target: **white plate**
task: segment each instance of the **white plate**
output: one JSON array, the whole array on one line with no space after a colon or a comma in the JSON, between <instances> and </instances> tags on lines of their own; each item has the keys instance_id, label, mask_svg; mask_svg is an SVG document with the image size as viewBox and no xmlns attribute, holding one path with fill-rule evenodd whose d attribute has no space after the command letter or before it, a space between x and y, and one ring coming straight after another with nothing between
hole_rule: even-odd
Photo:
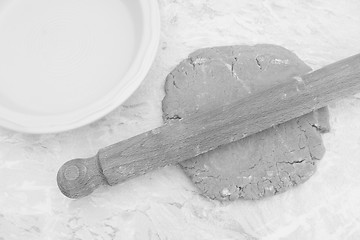
<instances>
[{"instance_id":1,"label":"white plate","mask_svg":"<svg viewBox=\"0 0 360 240\"><path fill-rule=\"evenodd\" d=\"M0 0L0 125L13 130L31 133L42 133L57 132L72 129L89 123L107 114L126 100L138 87L148 71L156 54L160 32L160 24L157 0L6 0Z\"/></svg>"}]
</instances>

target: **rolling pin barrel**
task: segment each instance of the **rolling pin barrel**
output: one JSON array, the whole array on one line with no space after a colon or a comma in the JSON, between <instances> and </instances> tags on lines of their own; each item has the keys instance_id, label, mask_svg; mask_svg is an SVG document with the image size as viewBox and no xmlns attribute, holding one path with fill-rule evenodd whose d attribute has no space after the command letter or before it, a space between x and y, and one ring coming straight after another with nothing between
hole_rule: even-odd
<instances>
[{"instance_id":1,"label":"rolling pin barrel","mask_svg":"<svg viewBox=\"0 0 360 240\"><path fill-rule=\"evenodd\" d=\"M276 125L301 116L319 108L326 106L333 101L360 92L360 54L358 54L297 78L264 91L247 97L225 106L206 112L199 112L183 119L175 121L153 130L133 137L100 150L96 156L88 159L77 159L67 162L60 169L57 177L59 189L67 196L71 198L78 198L88 195L99 186L105 184L113 185L164 166L177 163L192 158L221 146L238 140Z\"/></svg>"}]
</instances>

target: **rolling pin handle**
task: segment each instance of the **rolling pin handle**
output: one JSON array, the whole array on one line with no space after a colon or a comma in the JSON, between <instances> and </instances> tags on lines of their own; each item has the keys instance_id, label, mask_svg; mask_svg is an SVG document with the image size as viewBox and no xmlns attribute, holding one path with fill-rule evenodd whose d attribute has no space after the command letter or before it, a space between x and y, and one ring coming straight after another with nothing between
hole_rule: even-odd
<instances>
[{"instance_id":1,"label":"rolling pin handle","mask_svg":"<svg viewBox=\"0 0 360 240\"><path fill-rule=\"evenodd\" d=\"M57 181L59 188L64 195L70 198L80 198L86 196L90 194L97 188L101 185L107 184L106 180L99 165L98 159L98 155L94 156L94 157L86 159L74 159L67 162L59 169L57 176Z\"/></svg>"}]
</instances>

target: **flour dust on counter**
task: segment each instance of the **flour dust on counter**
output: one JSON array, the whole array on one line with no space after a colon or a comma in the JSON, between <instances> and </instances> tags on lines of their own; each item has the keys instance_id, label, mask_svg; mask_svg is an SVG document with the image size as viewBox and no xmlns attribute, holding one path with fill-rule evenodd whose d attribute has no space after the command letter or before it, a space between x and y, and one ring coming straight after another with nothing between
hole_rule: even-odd
<instances>
[{"instance_id":1,"label":"flour dust on counter","mask_svg":"<svg viewBox=\"0 0 360 240\"><path fill-rule=\"evenodd\" d=\"M239 198L250 199L258 199L280 193L306 181L313 175L316 169L316 164L323 156L325 152L320 133L329 131L328 112L327 108L323 108L314 112L279 125L225 146L220 147L212 151L181 163L185 172L200 190L202 194L212 199L225 200L234 200ZM298 77L312 70L294 54L279 46L262 44L253 46L230 46L207 48L196 51L178 65L167 77L165 87L166 95L163 101L164 122L177 121L197 111L208 110L228 104L240 98L259 92L286 81L298 81ZM287 93L283 93L285 98Z\"/></svg>"}]
</instances>

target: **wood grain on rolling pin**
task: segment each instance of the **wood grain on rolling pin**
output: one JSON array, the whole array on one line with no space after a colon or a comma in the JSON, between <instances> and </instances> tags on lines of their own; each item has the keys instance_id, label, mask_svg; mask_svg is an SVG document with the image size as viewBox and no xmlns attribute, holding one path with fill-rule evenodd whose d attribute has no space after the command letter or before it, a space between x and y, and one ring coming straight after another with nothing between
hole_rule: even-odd
<instances>
[{"instance_id":1,"label":"wood grain on rolling pin","mask_svg":"<svg viewBox=\"0 0 360 240\"><path fill-rule=\"evenodd\" d=\"M67 197L76 198L88 195L98 186L102 184L113 185L167 165L178 163L214 149L221 145L227 144L300 116L327 105L333 101L360 92L360 54L358 54L315 71L264 91L247 97L225 106L206 112L199 112L188 117L133 137L100 150L97 156L86 160L78 159L66 162L58 172L58 186Z\"/></svg>"}]
</instances>

